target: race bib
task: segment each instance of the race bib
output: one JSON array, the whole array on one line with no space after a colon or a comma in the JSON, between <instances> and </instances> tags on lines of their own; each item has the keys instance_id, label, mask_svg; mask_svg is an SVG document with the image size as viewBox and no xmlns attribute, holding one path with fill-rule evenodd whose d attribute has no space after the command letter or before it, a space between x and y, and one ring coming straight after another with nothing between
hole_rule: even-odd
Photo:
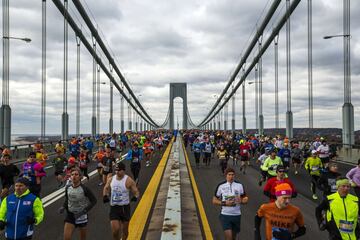
<instances>
[{"instance_id":1,"label":"race bib","mask_svg":"<svg viewBox=\"0 0 360 240\"><path fill-rule=\"evenodd\" d=\"M133 161L131 161L136 163L140 161L139 160L138 158L133 158Z\"/></svg>"},{"instance_id":2,"label":"race bib","mask_svg":"<svg viewBox=\"0 0 360 240\"><path fill-rule=\"evenodd\" d=\"M104 166L103 169L105 172L109 172L110 168L108 166Z\"/></svg>"},{"instance_id":3,"label":"race bib","mask_svg":"<svg viewBox=\"0 0 360 240\"><path fill-rule=\"evenodd\" d=\"M339 231L341 232L348 233L352 233L353 231L354 222L353 221L349 221L341 220L339 222Z\"/></svg>"},{"instance_id":4,"label":"race bib","mask_svg":"<svg viewBox=\"0 0 360 240\"><path fill-rule=\"evenodd\" d=\"M312 166L311 171L316 171L320 168L318 166Z\"/></svg>"},{"instance_id":5,"label":"race bib","mask_svg":"<svg viewBox=\"0 0 360 240\"><path fill-rule=\"evenodd\" d=\"M290 160L290 158L286 157L284 158L284 162L289 162Z\"/></svg>"},{"instance_id":6,"label":"race bib","mask_svg":"<svg viewBox=\"0 0 360 240\"><path fill-rule=\"evenodd\" d=\"M87 223L88 222L88 218L87 214L83 214L85 215L81 215L80 217L75 220L75 224L80 224Z\"/></svg>"},{"instance_id":7,"label":"race bib","mask_svg":"<svg viewBox=\"0 0 360 240\"><path fill-rule=\"evenodd\" d=\"M112 200L114 204L123 202L122 201L122 193L120 192L114 192L112 196Z\"/></svg>"}]
</instances>

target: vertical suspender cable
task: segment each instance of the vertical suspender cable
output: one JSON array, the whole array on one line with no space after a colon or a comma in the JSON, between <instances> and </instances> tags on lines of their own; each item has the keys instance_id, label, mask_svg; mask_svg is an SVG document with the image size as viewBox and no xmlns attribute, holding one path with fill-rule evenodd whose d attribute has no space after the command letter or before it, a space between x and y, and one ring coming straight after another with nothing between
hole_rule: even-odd
<instances>
[{"instance_id":1,"label":"vertical suspender cable","mask_svg":"<svg viewBox=\"0 0 360 240\"><path fill-rule=\"evenodd\" d=\"M274 39L274 48L275 66L275 128L278 129L279 127L279 103L278 86L279 88L278 81L278 43L279 35L277 35Z\"/></svg>"},{"instance_id":2,"label":"vertical suspender cable","mask_svg":"<svg viewBox=\"0 0 360 240\"><path fill-rule=\"evenodd\" d=\"M232 132L236 131L235 130L235 99L236 101L235 97L235 93L232 98ZM232 89L234 88L234 84L232 84Z\"/></svg>"},{"instance_id":3,"label":"vertical suspender cable","mask_svg":"<svg viewBox=\"0 0 360 240\"><path fill-rule=\"evenodd\" d=\"M100 134L100 65L97 65L97 78L96 82L97 88L97 102L96 106L97 114L96 112L97 116L97 124L96 129L97 127L97 133Z\"/></svg>"},{"instance_id":4,"label":"vertical suspender cable","mask_svg":"<svg viewBox=\"0 0 360 240\"><path fill-rule=\"evenodd\" d=\"M42 92L41 99L41 140L44 141L46 133L46 0L42 0L42 89L41 94Z\"/></svg>"},{"instance_id":5,"label":"vertical suspender cable","mask_svg":"<svg viewBox=\"0 0 360 240\"><path fill-rule=\"evenodd\" d=\"M290 23L290 10L289 12L290 6L290 0L286 0L286 12L287 16L286 27L286 52L287 72L287 102L286 123L286 134L290 140L293 138L293 115L291 109L291 54Z\"/></svg>"},{"instance_id":6,"label":"vertical suspender cable","mask_svg":"<svg viewBox=\"0 0 360 240\"><path fill-rule=\"evenodd\" d=\"M67 111L68 107L68 59L68 24L67 20L68 6L68 0L64 0L64 8L65 6L64 13L64 68L63 77L64 75L63 84L63 105L62 126L62 139L64 140L68 139L68 115Z\"/></svg>"},{"instance_id":7,"label":"vertical suspender cable","mask_svg":"<svg viewBox=\"0 0 360 240\"><path fill-rule=\"evenodd\" d=\"M113 132L113 83L110 81L109 80L110 84L110 111L109 128L109 133L112 134ZM110 65L110 70L112 76L113 74L113 68L111 64Z\"/></svg>"},{"instance_id":8,"label":"vertical suspender cable","mask_svg":"<svg viewBox=\"0 0 360 240\"><path fill-rule=\"evenodd\" d=\"M308 0L308 90L309 118L309 128L313 128L313 80L312 61L312 0Z\"/></svg>"},{"instance_id":9,"label":"vertical suspender cable","mask_svg":"<svg viewBox=\"0 0 360 240\"><path fill-rule=\"evenodd\" d=\"M122 94L120 94L120 99L121 97L120 102L120 123L121 133L124 133L124 98ZM123 84L124 83L121 83L121 87L122 91L124 87Z\"/></svg>"},{"instance_id":10,"label":"vertical suspender cable","mask_svg":"<svg viewBox=\"0 0 360 240\"><path fill-rule=\"evenodd\" d=\"M246 100L245 96L246 92L245 91L245 85L246 81L244 81L242 85L242 112L243 116L242 129L242 133L245 134L246 134L246 103L245 98ZM245 72L245 62L242 68L242 74L246 73Z\"/></svg>"},{"instance_id":11,"label":"vertical suspender cable","mask_svg":"<svg viewBox=\"0 0 360 240\"><path fill-rule=\"evenodd\" d=\"M258 66L260 65L256 64L255 69L255 121L256 125L255 129L257 130L257 133L260 133L258 132L259 128L259 120L258 122L259 110L258 91L259 90L258 87L259 82L258 81Z\"/></svg>"},{"instance_id":12,"label":"vertical suspender cable","mask_svg":"<svg viewBox=\"0 0 360 240\"><path fill-rule=\"evenodd\" d=\"M76 88L76 127L76 135L79 135L80 133L80 89L81 91L80 84L80 47L81 41L79 37L77 36L76 35L77 49L77 72L76 77L77 75Z\"/></svg>"},{"instance_id":13,"label":"vertical suspender cable","mask_svg":"<svg viewBox=\"0 0 360 240\"><path fill-rule=\"evenodd\" d=\"M93 45L93 50L94 54L93 59L93 75L92 94L92 136L95 136L97 133L96 128L97 124L96 117L96 72L97 64L95 56L96 54L96 41L94 37L92 37Z\"/></svg>"},{"instance_id":14,"label":"vertical suspender cable","mask_svg":"<svg viewBox=\"0 0 360 240\"><path fill-rule=\"evenodd\" d=\"M263 135L263 129L264 125L263 112L262 101L263 103L262 88L263 84L262 77L262 57L260 57L258 63L258 78L259 99L259 114L258 118L259 128L259 134L262 135ZM259 52L261 52L262 44L262 36L263 35L259 36L258 42Z\"/></svg>"}]
</instances>

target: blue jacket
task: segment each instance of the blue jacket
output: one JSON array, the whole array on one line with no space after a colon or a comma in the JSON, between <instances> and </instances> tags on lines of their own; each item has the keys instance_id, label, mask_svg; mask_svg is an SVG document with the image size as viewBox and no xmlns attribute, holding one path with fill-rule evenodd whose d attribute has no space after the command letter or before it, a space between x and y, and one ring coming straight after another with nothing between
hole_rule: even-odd
<instances>
[{"instance_id":1,"label":"blue jacket","mask_svg":"<svg viewBox=\"0 0 360 240\"><path fill-rule=\"evenodd\" d=\"M130 160L132 163L133 157L133 151L134 150L130 149L127 154L126 159L126 160ZM139 149L138 151L139 153L139 155L138 158L140 162L142 159L142 154L143 156L142 152L143 153L142 149Z\"/></svg>"},{"instance_id":2,"label":"blue jacket","mask_svg":"<svg viewBox=\"0 0 360 240\"><path fill-rule=\"evenodd\" d=\"M44 214L43 207L40 199L34 195L27 190L23 195L19 196L15 194L10 194L7 198L3 200L0 211L0 220L5 220L6 224L6 230L5 234L6 238L13 239L22 239L33 235L33 225L27 225L27 218L36 219L36 224L38 224L42 221Z\"/></svg>"}]
</instances>

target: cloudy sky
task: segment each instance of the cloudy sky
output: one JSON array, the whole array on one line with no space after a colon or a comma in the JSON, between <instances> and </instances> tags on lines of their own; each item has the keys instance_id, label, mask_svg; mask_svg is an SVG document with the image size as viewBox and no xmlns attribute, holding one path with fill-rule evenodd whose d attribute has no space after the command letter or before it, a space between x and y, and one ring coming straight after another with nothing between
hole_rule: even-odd
<instances>
[{"instance_id":1,"label":"cloudy sky","mask_svg":"<svg viewBox=\"0 0 360 240\"><path fill-rule=\"evenodd\" d=\"M216 101L214 95L221 93L234 70L254 33L256 22L261 20L273 1L269 0L239 0L235 1L225 0L165 0L150 1L138 0L81 0L112 53L120 69L148 112L159 124L163 122L167 114L169 103L169 82L186 82L188 87L188 107L193 123L199 123ZM12 108L12 132L16 134L23 133L40 133L41 91L41 1L10 0L10 35L18 37L26 36L32 39L31 44L11 39L10 58L10 104ZM318 0L313 2L313 35L314 127L341 127L341 109L343 102L343 42L340 37L324 41L323 36L342 33L342 1L334 0ZM61 130L63 64L63 18L51 0L47 4L47 82L47 134L59 134ZM307 1L303 0L292 16L291 28L292 64L292 109L294 116L294 127L308 127L307 76ZM360 89L360 26L354 23L360 22L360 1L351 1L352 100L355 112L355 129L359 129L360 105L360 97L357 93ZM81 132L89 133L91 128L92 70L92 59L84 47L81 50ZM263 92L265 128L274 127L274 53L273 44L263 56ZM75 132L76 60L76 45L74 32L70 29L69 34L69 97L70 133ZM280 126L285 128L286 96L286 86L285 31L282 31L279 38L279 78ZM101 86L101 132L108 132L109 106L109 84ZM246 85L246 96L248 127L255 128L254 96L254 85ZM114 122L115 130L119 131L120 109L120 94L115 92L114 113ZM70 12L91 42L89 31L83 23L72 2L69 1ZM285 9L285 1L282 1L276 15L265 32L264 41ZM241 91L236 96L236 127L241 129ZM176 99L176 114L181 122L181 100ZM101 81L109 82L105 75L101 74ZM248 80L254 80L254 73L251 73ZM128 113L125 109L125 122ZM248 60L252 60L253 53Z\"/></svg>"}]
</instances>

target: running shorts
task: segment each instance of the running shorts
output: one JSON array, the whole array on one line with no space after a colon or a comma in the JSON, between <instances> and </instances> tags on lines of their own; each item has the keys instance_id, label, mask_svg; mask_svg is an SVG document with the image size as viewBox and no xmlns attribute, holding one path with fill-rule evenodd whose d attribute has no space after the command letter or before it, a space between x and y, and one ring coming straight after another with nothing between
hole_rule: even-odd
<instances>
[{"instance_id":1,"label":"running shorts","mask_svg":"<svg viewBox=\"0 0 360 240\"><path fill-rule=\"evenodd\" d=\"M240 231L241 217L241 215L231 216L233 215L226 215L220 214L219 218L222 224L223 230L231 230L237 233L241 232Z\"/></svg>"},{"instance_id":2,"label":"running shorts","mask_svg":"<svg viewBox=\"0 0 360 240\"><path fill-rule=\"evenodd\" d=\"M130 204L126 205L124 205L122 206L118 205L110 206L110 211L109 218L110 216L110 221L112 220L116 220L124 222L128 222L130 219Z\"/></svg>"}]
</instances>

